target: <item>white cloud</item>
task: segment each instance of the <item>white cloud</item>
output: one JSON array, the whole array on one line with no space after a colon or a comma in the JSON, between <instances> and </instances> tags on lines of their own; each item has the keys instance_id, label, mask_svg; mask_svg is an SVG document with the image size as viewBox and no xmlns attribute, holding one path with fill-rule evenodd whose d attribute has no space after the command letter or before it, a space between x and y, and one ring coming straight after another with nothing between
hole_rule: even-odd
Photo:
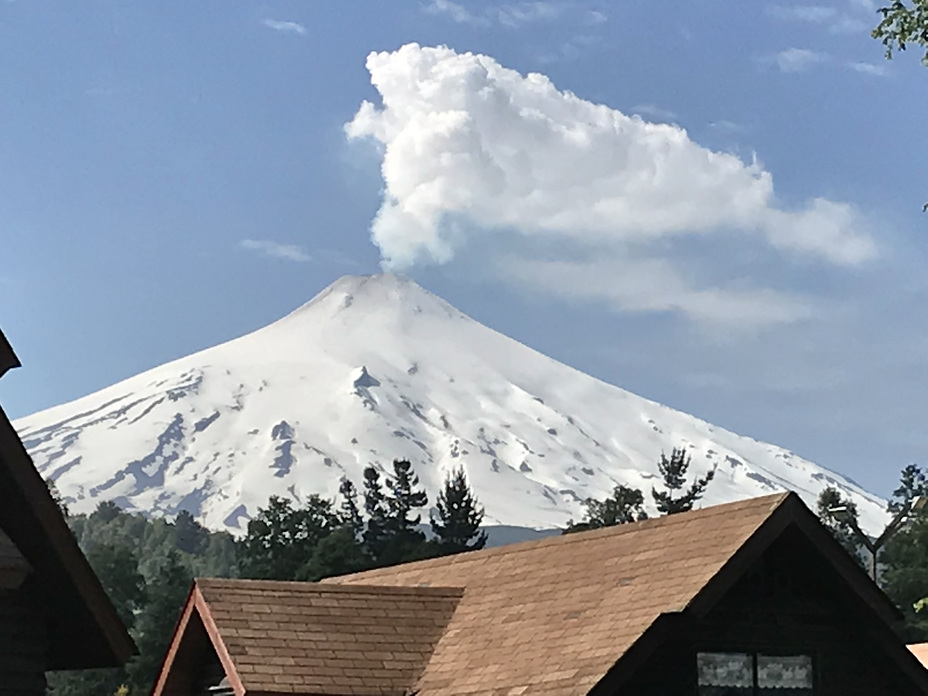
<instances>
[{"instance_id":1,"label":"white cloud","mask_svg":"<svg viewBox=\"0 0 928 696\"><path fill-rule=\"evenodd\" d=\"M790 48L775 54L767 59L772 62L784 73L796 73L801 72L817 64L825 62L829 57L825 54L807 49L795 48Z\"/></svg>"},{"instance_id":2,"label":"white cloud","mask_svg":"<svg viewBox=\"0 0 928 696\"><path fill-rule=\"evenodd\" d=\"M887 73L886 67L882 65L866 62L852 62L848 64L849 68L857 72L864 74L876 76L885 76Z\"/></svg>"},{"instance_id":3,"label":"white cloud","mask_svg":"<svg viewBox=\"0 0 928 696\"><path fill-rule=\"evenodd\" d=\"M293 21L285 21L270 19L266 19L261 23L265 26L273 30L283 33L288 33L300 35L306 35L306 29L303 25Z\"/></svg>"},{"instance_id":4,"label":"white cloud","mask_svg":"<svg viewBox=\"0 0 928 696\"><path fill-rule=\"evenodd\" d=\"M365 102L344 129L349 139L370 138L381 145L385 198L370 230L388 268L401 269L417 263L445 263L467 243L493 246L494 241L505 240L531 248L514 266L524 281L550 274L565 293L600 299L617 271L627 282L608 290L610 304L633 311L678 311L696 319L733 319L747 314L752 306L771 322L800 316L796 301L769 290L750 287L724 288L721 283L686 272L666 251L676 243L707 244L714 239L737 240L839 265L858 265L875 254L874 246L851 206L818 198L797 209L785 209L775 200L772 175L759 164L699 146L678 126L650 123L559 90L542 74L521 75L500 65L490 57L410 44L396 51L370 54L366 65L385 106ZM540 258L541 250L570 249L574 260ZM651 276L641 270L649 267L659 279L660 293L646 282Z\"/></svg>"},{"instance_id":5,"label":"white cloud","mask_svg":"<svg viewBox=\"0 0 928 696\"><path fill-rule=\"evenodd\" d=\"M810 317L813 311L803 299L764 288L737 290L695 286L684 278L678 267L663 259L608 257L588 259L584 261L542 261L508 258L501 265L501 270L507 277L540 292L554 293L570 299L600 301L619 311L634 312L678 312L698 322L712 326L735 326L746 332L774 324L787 323Z\"/></svg>"},{"instance_id":6,"label":"white cloud","mask_svg":"<svg viewBox=\"0 0 928 696\"><path fill-rule=\"evenodd\" d=\"M248 239L240 241L239 246L244 249L256 252L267 257L278 258L298 262L307 262L313 259L311 256L304 252L302 248L296 245L283 244L270 240L255 240Z\"/></svg>"}]
</instances>

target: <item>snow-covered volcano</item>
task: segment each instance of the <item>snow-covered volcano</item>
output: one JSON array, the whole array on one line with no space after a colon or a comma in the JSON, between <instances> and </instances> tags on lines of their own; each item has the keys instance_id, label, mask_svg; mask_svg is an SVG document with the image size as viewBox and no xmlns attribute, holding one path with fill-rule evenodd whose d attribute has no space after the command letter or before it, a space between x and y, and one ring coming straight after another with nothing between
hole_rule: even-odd
<instances>
[{"instance_id":1,"label":"snow-covered volcano","mask_svg":"<svg viewBox=\"0 0 928 696\"><path fill-rule=\"evenodd\" d=\"M102 500L113 500L127 509L167 515L188 509L209 527L239 531L272 494L300 499L312 492L335 496L342 475L361 483L362 468L371 463L388 467L394 458L410 458L432 499L449 469L462 464L487 511L486 523L549 528L583 516L582 499L606 496L617 482L651 491L660 453L682 445L690 448L695 474L718 468L702 504L707 505L793 488L812 506L824 485L836 485L856 501L864 527L875 529L884 521L884 502L848 480L780 448L737 435L583 374L481 325L408 279L390 275L341 278L301 308L262 330L156 368L81 399L18 420L15 424L42 475L53 479L73 512L89 512Z\"/></svg>"}]
</instances>

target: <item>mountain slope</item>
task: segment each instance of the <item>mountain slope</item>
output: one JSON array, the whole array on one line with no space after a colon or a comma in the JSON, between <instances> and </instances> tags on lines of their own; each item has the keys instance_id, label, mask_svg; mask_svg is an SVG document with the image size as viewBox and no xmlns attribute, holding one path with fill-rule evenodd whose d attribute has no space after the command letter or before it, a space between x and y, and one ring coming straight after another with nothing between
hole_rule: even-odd
<instances>
[{"instance_id":1,"label":"mountain slope","mask_svg":"<svg viewBox=\"0 0 928 696\"><path fill-rule=\"evenodd\" d=\"M704 500L705 505L792 488L812 506L822 486L835 485L855 499L865 528L877 529L884 520L883 502L846 479L772 445L741 437L583 374L479 324L409 280L390 275L341 278L300 309L259 331L148 371L89 396L18 420L15 424L42 474L53 479L73 511L87 512L106 499L131 509L170 515L186 508L209 527L239 530L271 494L301 498L313 491L334 497L342 475L360 484L362 468L370 463L388 466L394 458L411 458L432 499L449 469L462 463L487 512L487 523L539 527L560 526L583 515L582 499L607 495L618 481L648 491L656 482L656 461L660 453L685 444L692 452L694 474L718 467Z\"/></svg>"}]
</instances>

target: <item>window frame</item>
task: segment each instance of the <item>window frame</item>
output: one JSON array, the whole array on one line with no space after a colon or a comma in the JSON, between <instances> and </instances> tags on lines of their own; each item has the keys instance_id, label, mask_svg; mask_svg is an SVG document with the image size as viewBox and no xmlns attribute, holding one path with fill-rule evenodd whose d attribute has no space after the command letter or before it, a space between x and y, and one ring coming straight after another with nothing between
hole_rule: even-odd
<instances>
[{"instance_id":1,"label":"window frame","mask_svg":"<svg viewBox=\"0 0 928 696\"><path fill-rule=\"evenodd\" d=\"M812 696L818 693L819 678L818 673L818 660L814 651L806 649L785 649L781 648L769 649L746 649L727 646L726 648L716 649L700 649L695 651L694 658L696 670L696 690L698 695L701 686L699 682L698 661L700 655L747 655L751 657L753 684L751 691L752 696L766 696L771 693L771 689L762 689L758 683L758 660L759 656L768 657L795 657L802 656L810 659L812 672L812 681L811 692Z\"/></svg>"}]
</instances>

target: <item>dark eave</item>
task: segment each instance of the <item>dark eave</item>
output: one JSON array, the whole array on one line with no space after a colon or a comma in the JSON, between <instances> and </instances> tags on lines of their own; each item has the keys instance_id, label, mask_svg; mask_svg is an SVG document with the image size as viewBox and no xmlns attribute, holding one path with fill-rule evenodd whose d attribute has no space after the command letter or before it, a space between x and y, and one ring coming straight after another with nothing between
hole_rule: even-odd
<instances>
[{"instance_id":1,"label":"dark eave","mask_svg":"<svg viewBox=\"0 0 928 696\"><path fill-rule=\"evenodd\" d=\"M5 373L11 369L16 368L21 366L21 364L4 334L0 330L0 377L2 377Z\"/></svg>"}]
</instances>

